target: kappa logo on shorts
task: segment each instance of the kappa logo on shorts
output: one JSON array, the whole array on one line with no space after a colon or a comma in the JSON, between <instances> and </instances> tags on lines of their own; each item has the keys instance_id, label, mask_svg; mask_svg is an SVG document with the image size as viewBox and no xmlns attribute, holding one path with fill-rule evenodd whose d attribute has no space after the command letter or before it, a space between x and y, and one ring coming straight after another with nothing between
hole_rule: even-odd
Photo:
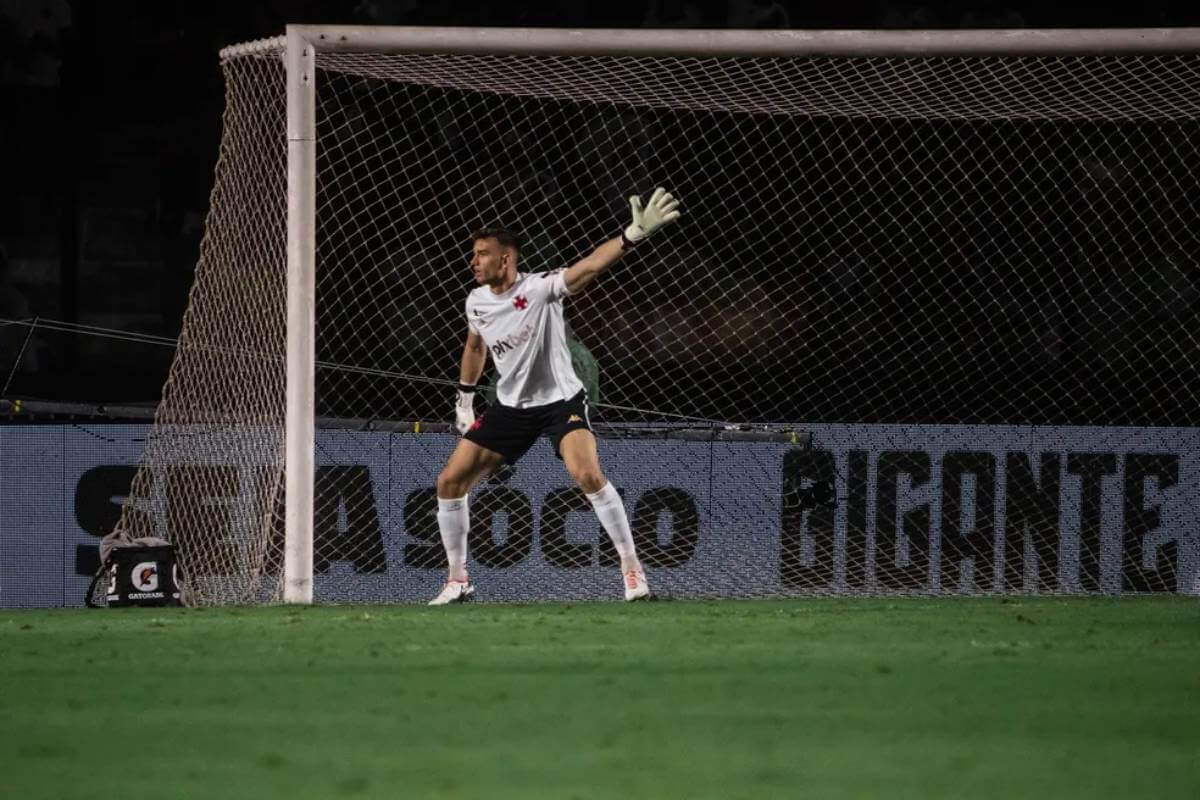
<instances>
[{"instance_id":1,"label":"kappa logo on shorts","mask_svg":"<svg viewBox=\"0 0 1200 800\"><path fill-rule=\"evenodd\" d=\"M577 422L583 422L584 420L577 414L573 414L568 417L567 421L568 423Z\"/></svg>"}]
</instances>

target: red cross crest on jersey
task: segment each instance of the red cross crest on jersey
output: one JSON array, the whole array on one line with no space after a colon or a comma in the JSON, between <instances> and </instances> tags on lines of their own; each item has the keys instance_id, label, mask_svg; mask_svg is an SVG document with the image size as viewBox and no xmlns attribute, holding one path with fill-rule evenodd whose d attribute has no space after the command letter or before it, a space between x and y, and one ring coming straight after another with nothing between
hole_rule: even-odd
<instances>
[{"instance_id":1,"label":"red cross crest on jersey","mask_svg":"<svg viewBox=\"0 0 1200 800\"><path fill-rule=\"evenodd\" d=\"M522 295L518 295L514 300L514 307L520 310L524 310L528 306L528 302L526 297Z\"/></svg>"}]
</instances>

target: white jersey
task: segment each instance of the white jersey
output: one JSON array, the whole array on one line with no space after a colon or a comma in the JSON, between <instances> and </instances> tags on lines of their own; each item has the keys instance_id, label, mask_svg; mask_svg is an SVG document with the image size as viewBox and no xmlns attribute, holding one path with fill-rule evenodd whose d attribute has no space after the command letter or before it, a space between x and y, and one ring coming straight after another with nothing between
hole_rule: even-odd
<instances>
[{"instance_id":1,"label":"white jersey","mask_svg":"<svg viewBox=\"0 0 1200 800\"><path fill-rule=\"evenodd\" d=\"M464 306L470 330L482 337L491 355L498 374L497 399L503 406L527 408L569 399L584 389L572 366L567 345L562 301L568 294L562 270L540 273L518 273L516 282L504 293L495 295L487 285L478 287L469 294Z\"/></svg>"}]
</instances>

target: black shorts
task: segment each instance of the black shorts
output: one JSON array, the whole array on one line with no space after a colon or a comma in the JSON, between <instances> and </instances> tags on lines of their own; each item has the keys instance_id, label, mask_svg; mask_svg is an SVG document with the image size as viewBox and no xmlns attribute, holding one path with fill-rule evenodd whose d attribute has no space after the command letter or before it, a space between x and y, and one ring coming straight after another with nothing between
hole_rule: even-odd
<instances>
[{"instance_id":1,"label":"black shorts","mask_svg":"<svg viewBox=\"0 0 1200 800\"><path fill-rule=\"evenodd\" d=\"M506 464L515 464L543 434L548 435L555 455L561 459L560 442L568 432L580 429L591 430L585 391L581 391L568 400L527 408L513 408L494 402L462 437L482 447L502 455Z\"/></svg>"}]
</instances>

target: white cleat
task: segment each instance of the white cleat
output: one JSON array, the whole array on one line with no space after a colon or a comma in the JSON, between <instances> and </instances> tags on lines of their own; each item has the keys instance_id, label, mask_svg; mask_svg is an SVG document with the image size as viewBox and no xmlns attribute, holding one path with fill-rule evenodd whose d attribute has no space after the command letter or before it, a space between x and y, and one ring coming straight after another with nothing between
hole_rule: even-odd
<instances>
[{"instance_id":1,"label":"white cleat","mask_svg":"<svg viewBox=\"0 0 1200 800\"><path fill-rule=\"evenodd\" d=\"M439 594L427 604L430 606L436 606L469 601L474 591L474 586L469 580L448 580Z\"/></svg>"},{"instance_id":2,"label":"white cleat","mask_svg":"<svg viewBox=\"0 0 1200 800\"><path fill-rule=\"evenodd\" d=\"M645 576L644 571L640 568L628 570L624 574L624 597L625 601L634 601L650 597L650 591Z\"/></svg>"}]
</instances>

